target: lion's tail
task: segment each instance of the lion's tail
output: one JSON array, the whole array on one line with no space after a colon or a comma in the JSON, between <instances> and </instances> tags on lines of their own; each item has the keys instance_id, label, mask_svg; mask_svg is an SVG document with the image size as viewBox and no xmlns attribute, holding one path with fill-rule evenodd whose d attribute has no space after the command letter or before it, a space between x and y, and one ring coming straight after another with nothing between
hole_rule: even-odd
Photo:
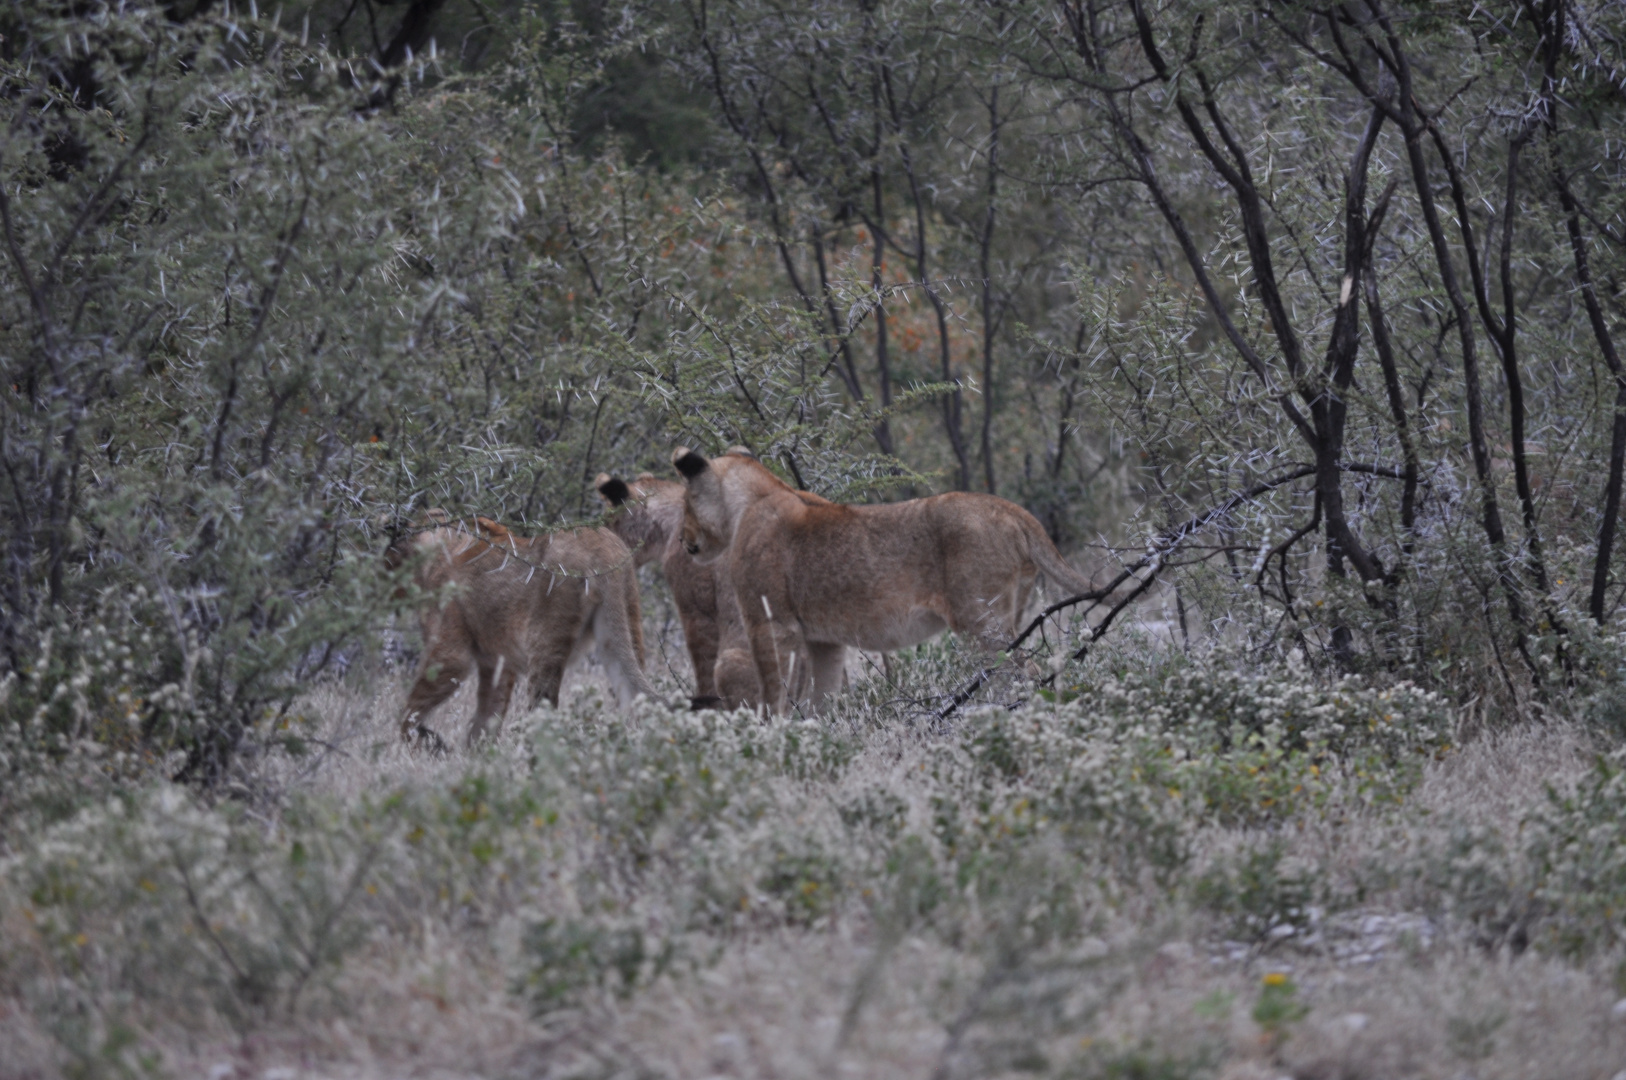
<instances>
[{"instance_id":1,"label":"lion's tail","mask_svg":"<svg viewBox=\"0 0 1626 1080\"><path fill-rule=\"evenodd\" d=\"M606 589L611 581L619 581L625 593L619 604L612 595L599 603L592 617L592 626L599 657L611 679L612 689L620 704L629 704L635 695L642 694L654 701L658 696L643 670L644 651L642 639L641 610L637 598L637 580L633 575L631 565L612 570L601 587Z\"/></svg>"},{"instance_id":2,"label":"lion's tail","mask_svg":"<svg viewBox=\"0 0 1626 1080\"><path fill-rule=\"evenodd\" d=\"M1067 563L1042 528L1035 522L1029 532L1029 557L1055 589L1062 591L1067 596L1075 596L1090 592L1095 587L1088 577Z\"/></svg>"}]
</instances>

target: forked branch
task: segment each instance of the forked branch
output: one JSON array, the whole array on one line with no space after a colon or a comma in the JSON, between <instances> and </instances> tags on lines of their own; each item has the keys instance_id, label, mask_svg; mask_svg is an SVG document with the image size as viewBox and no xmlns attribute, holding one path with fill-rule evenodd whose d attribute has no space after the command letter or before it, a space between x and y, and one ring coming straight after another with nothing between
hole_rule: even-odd
<instances>
[{"instance_id":1,"label":"forked branch","mask_svg":"<svg viewBox=\"0 0 1626 1080\"><path fill-rule=\"evenodd\" d=\"M1120 614L1151 587L1171 556L1193 536L1230 515L1240 506L1271 490L1317 473L1315 465L1303 465L1272 479L1261 481L1233 494L1217 505L1154 537L1141 557L1123 568L1108 585L1051 604L1032 620L1002 651L1003 659L978 671L950 696L950 700L934 714L939 721L947 718L984 686L1008 661L1009 655L1022 646L1054 614L1080 604L1089 604L1082 615L1086 619L1121 588L1133 580L1133 586L1114 600L1101 621L1091 628L1089 638L1071 657L1075 660L1083 659L1092 644L1099 640ZM1055 673L1040 682L1045 686L1054 681Z\"/></svg>"}]
</instances>

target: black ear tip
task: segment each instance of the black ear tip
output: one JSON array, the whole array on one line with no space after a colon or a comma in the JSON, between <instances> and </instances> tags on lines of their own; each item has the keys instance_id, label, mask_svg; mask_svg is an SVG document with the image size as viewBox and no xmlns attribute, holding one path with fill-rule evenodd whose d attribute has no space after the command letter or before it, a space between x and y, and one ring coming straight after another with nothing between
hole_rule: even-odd
<instances>
[{"instance_id":1,"label":"black ear tip","mask_svg":"<svg viewBox=\"0 0 1626 1080\"><path fill-rule=\"evenodd\" d=\"M603 498L614 506L619 506L625 503L631 495L630 490L625 482L618 477L609 476L600 478L597 484L597 489Z\"/></svg>"},{"instance_id":2,"label":"black ear tip","mask_svg":"<svg viewBox=\"0 0 1626 1080\"><path fill-rule=\"evenodd\" d=\"M708 462L701 454L684 447L678 447L673 454L673 464L677 471L685 477L691 479L697 476L707 468Z\"/></svg>"}]
</instances>

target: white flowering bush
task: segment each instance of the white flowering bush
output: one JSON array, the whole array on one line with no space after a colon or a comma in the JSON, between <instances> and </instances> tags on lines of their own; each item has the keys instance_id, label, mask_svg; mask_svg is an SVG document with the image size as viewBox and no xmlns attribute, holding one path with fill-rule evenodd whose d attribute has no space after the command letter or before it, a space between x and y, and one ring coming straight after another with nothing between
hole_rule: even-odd
<instances>
[{"instance_id":1,"label":"white flowering bush","mask_svg":"<svg viewBox=\"0 0 1626 1080\"><path fill-rule=\"evenodd\" d=\"M1048 950L1073 948L1136 889L1165 905L1191 901L1265 928L1309 903L1273 856L1189 880L1205 830L1318 814L1328 805L1392 806L1446 742L1448 713L1436 698L1411 688L1312 682L1297 671L1252 679L1199 663L1156 678L1115 677L1071 690L1066 701L972 710L934 734L827 719L678 711L656 701L617 710L592 693L514 724L506 740L449 766L369 788L348 799L293 793L267 815L230 800L211 806L176 785L143 786L29 831L0 871L0 922L25 929L26 944L0 961L0 990L61 1010L68 996L140 1026L153 1015L200 1011L238 1029L319 1007L357 953L395 948L434 926L493 955L515 992L537 1015L589 1008L711 964L729 944L773 930L820 931L847 919L868 922L890 942L912 933L977 951L1014 972Z\"/></svg>"}]
</instances>

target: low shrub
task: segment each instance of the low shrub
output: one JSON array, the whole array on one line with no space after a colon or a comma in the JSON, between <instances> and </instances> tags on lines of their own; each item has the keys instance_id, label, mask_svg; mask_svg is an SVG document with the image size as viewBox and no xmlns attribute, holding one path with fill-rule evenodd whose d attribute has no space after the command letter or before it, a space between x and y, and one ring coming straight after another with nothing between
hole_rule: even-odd
<instances>
[{"instance_id":1,"label":"low shrub","mask_svg":"<svg viewBox=\"0 0 1626 1080\"><path fill-rule=\"evenodd\" d=\"M671 963L673 952L670 942L662 949L653 949L642 928L632 924L614 927L574 920L549 919L534 924L528 931L523 945L531 962L516 989L526 997L538 1015L581 1005L592 992L608 992L623 999L661 974Z\"/></svg>"},{"instance_id":2,"label":"low shrub","mask_svg":"<svg viewBox=\"0 0 1626 1080\"><path fill-rule=\"evenodd\" d=\"M1565 954L1580 957L1626 942L1626 749L1598 756L1593 773L1571 794L1549 790L1549 800L1525 821L1523 854L1528 861L1532 883L1531 900L1539 908L1538 941Z\"/></svg>"},{"instance_id":3,"label":"low shrub","mask_svg":"<svg viewBox=\"0 0 1626 1080\"><path fill-rule=\"evenodd\" d=\"M1213 863L1188 895L1187 879L1210 829L1236 824L1272 829L1295 816L1394 805L1446 741L1446 711L1437 699L1407 687L1375 688L1349 680L1319 685L1296 671L1248 678L1208 665L1187 665L1157 678L1125 675L1074 689L1069 700L971 711L934 736L823 720L679 711L651 701L617 712L591 694L513 724L501 744L426 772L416 766L347 800L311 792L286 796L273 815L164 784L101 800L61 822L38 821L0 871L0 919L26 927L27 942L0 963L0 991L29 996L63 979L113 1016L200 1011L239 1026L311 1006L370 940L391 949L437 925L485 951L536 1013L588 1007L706 963L740 935L869 919L886 949L907 934L926 935L1047 987L1051 966L1095 962L1072 955L1125 900L1175 906L1192 897L1252 938L1304 920L1311 899L1305 875L1274 845ZM1613 786L1584 805L1603 815Z\"/></svg>"},{"instance_id":4,"label":"low shrub","mask_svg":"<svg viewBox=\"0 0 1626 1080\"><path fill-rule=\"evenodd\" d=\"M1261 846L1247 848L1234 859L1221 860L1198 879L1193 888L1193 898L1200 906L1230 918L1230 935L1239 940L1259 942L1283 931L1300 932L1308 928L1316 889L1310 869L1287 858L1280 838L1273 838Z\"/></svg>"},{"instance_id":5,"label":"low shrub","mask_svg":"<svg viewBox=\"0 0 1626 1080\"><path fill-rule=\"evenodd\" d=\"M1366 805L1400 801L1418 781L1424 764L1448 749L1453 719L1443 700L1408 684L1376 688L1352 677L1324 684L1295 671L1244 675L1215 662L1193 664L1162 678L1127 675L1072 687L1052 703L1035 703L1017 710L985 709L966 716L958 739L939 746L935 777L977 793L973 799L946 803L939 816L938 836L951 850L1044 829L1058 829L1076 844L1092 848L1127 874L1146 868L1165 881L1174 881L1189 862L1194 829L1202 824L1257 825L1280 821L1334 799Z\"/></svg>"},{"instance_id":6,"label":"low shrub","mask_svg":"<svg viewBox=\"0 0 1626 1080\"><path fill-rule=\"evenodd\" d=\"M241 1024L296 1005L301 995L331 976L369 931L361 900L383 880L386 838L330 808L304 803L286 808L279 829L271 832L235 807L204 809L178 788L164 786L137 798L110 800L49 831L36 846L5 869L16 902L48 964L33 974L49 983L47 971L58 971L111 999L150 1008L195 1011L207 1007Z\"/></svg>"}]
</instances>

